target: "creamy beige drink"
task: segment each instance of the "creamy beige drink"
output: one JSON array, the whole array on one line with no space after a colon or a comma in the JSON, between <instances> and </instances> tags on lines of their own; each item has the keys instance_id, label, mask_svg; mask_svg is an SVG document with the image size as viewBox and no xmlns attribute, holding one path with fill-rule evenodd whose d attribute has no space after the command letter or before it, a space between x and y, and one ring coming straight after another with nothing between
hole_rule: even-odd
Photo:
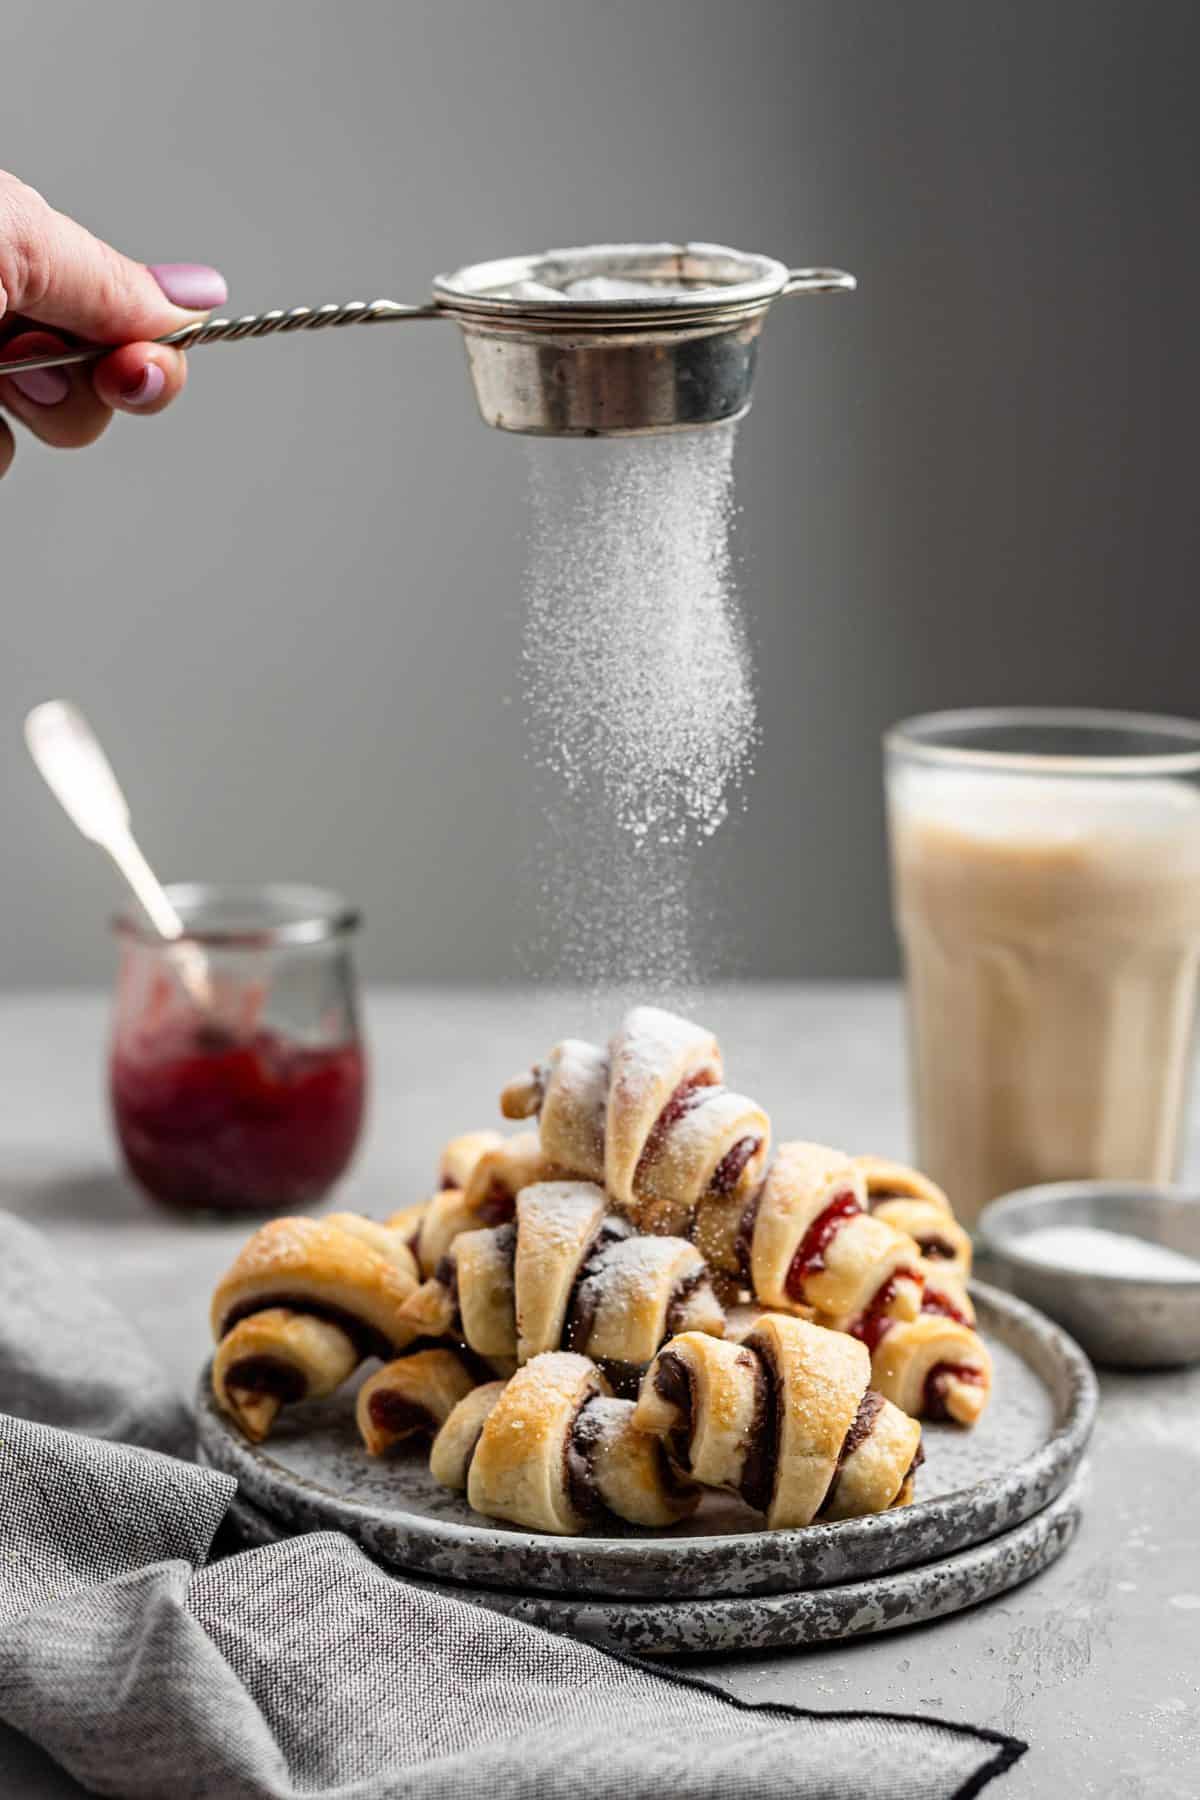
<instances>
[{"instance_id":1,"label":"creamy beige drink","mask_svg":"<svg viewBox=\"0 0 1200 1800\"><path fill-rule=\"evenodd\" d=\"M969 1223L999 1193L1036 1182L1081 1176L1167 1180L1173 1175L1187 1077L1200 953L1200 790L1158 756L1127 774L1126 761L1037 760L1008 754L925 760L900 750L889 740L889 809L896 916L906 967L919 1160Z\"/></svg>"}]
</instances>

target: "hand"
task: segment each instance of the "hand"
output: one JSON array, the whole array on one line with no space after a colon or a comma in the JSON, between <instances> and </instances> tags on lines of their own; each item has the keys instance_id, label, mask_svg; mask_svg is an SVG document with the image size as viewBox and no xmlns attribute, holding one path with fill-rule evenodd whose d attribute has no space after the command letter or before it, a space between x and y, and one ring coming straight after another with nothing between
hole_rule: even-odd
<instances>
[{"instance_id":1,"label":"hand","mask_svg":"<svg viewBox=\"0 0 1200 1800\"><path fill-rule=\"evenodd\" d=\"M225 302L227 285L215 269L195 264L142 265L129 259L50 207L36 191L0 170L0 406L50 446L70 448L91 444L102 434L116 411L145 416L159 412L184 389L187 358L177 350L147 341L175 330ZM3 361L66 350L76 340L122 346L92 363L4 377ZM0 477L10 466L15 448L11 427L0 415Z\"/></svg>"}]
</instances>

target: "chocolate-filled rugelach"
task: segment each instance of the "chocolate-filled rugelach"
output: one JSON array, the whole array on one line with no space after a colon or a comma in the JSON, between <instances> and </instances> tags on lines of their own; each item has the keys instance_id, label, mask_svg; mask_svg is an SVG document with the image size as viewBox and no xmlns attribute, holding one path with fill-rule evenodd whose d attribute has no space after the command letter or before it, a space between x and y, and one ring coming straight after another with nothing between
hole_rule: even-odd
<instances>
[{"instance_id":1,"label":"chocolate-filled rugelach","mask_svg":"<svg viewBox=\"0 0 1200 1800\"><path fill-rule=\"evenodd\" d=\"M636 1007L628 1015L606 1049L574 1038L560 1043L544 1061L510 1083L501 1094L501 1110L510 1118L539 1117L541 1151L561 1171L603 1185L613 1205L641 1230L668 1235L689 1235L702 1199L743 1193L757 1184L769 1149L770 1124L761 1107L722 1086L722 1062L715 1039L701 1028L655 1007Z\"/></svg>"},{"instance_id":2,"label":"chocolate-filled rugelach","mask_svg":"<svg viewBox=\"0 0 1200 1800\"><path fill-rule=\"evenodd\" d=\"M451 1242L463 1231L502 1222L512 1216L517 1192L527 1184L550 1177L554 1170L542 1153L536 1131L504 1138L496 1131L472 1131L446 1143L438 1163L438 1190L431 1198L393 1213L387 1221L389 1228L402 1232L411 1246L422 1276L432 1276Z\"/></svg>"},{"instance_id":3,"label":"chocolate-filled rugelach","mask_svg":"<svg viewBox=\"0 0 1200 1800\"><path fill-rule=\"evenodd\" d=\"M534 1357L506 1384L492 1384L467 1395L450 1414L434 1442L430 1470L444 1485L463 1490L475 1511L533 1530L570 1535L617 1520L648 1527L668 1525L688 1515L699 1502L699 1491L673 1470L658 1439L634 1428L634 1403L610 1397L604 1377L588 1358L568 1352L547 1352Z\"/></svg>"},{"instance_id":4,"label":"chocolate-filled rugelach","mask_svg":"<svg viewBox=\"0 0 1200 1800\"><path fill-rule=\"evenodd\" d=\"M502 1147L504 1139L500 1132L490 1128L467 1132L447 1141L439 1155L437 1171L437 1186L439 1190L450 1189L464 1190L477 1166L484 1156Z\"/></svg>"},{"instance_id":5,"label":"chocolate-filled rugelach","mask_svg":"<svg viewBox=\"0 0 1200 1800\"><path fill-rule=\"evenodd\" d=\"M443 1185L432 1199L394 1214L388 1224L407 1233L424 1283L416 1296L412 1318L424 1336L463 1336L456 1297L445 1279L456 1264L450 1250L459 1238L512 1218L519 1189L539 1180L548 1165L540 1149L537 1133L523 1133L507 1139L490 1132L473 1132L451 1141L444 1149L438 1166ZM507 1359L509 1366L498 1371L508 1375L516 1365L516 1352L511 1331L505 1332L501 1317L499 1346L479 1353ZM467 1305L478 1313L486 1304L483 1285L477 1286ZM494 1339L497 1331L486 1333L480 1317L473 1321L481 1346L487 1335Z\"/></svg>"},{"instance_id":6,"label":"chocolate-filled rugelach","mask_svg":"<svg viewBox=\"0 0 1200 1800\"><path fill-rule=\"evenodd\" d=\"M330 1395L367 1355L393 1357L411 1344L418 1334L402 1313L418 1284L415 1259L402 1233L348 1212L320 1218L281 1218L267 1222L253 1234L215 1290L210 1316L217 1347L211 1372L217 1403L257 1442L266 1437L283 1405Z\"/></svg>"},{"instance_id":7,"label":"chocolate-filled rugelach","mask_svg":"<svg viewBox=\"0 0 1200 1800\"><path fill-rule=\"evenodd\" d=\"M434 1279L414 1291L403 1312L415 1334L452 1339L499 1366L507 1358L515 1367L544 1352L564 1348L594 1358L617 1388L632 1391L661 1343L681 1329L721 1332L725 1320L700 1253L684 1239L636 1235L624 1219L609 1212L605 1193L593 1183L571 1181L534 1184L518 1195L515 1220L506 1225L459 1234L450 1246Z\"/></svg>"},{"instance_id":8,"label":"chocolate-filled rugelach","mask_svg":"<svg viewBox=\"0 0 1200 1800\"><path fill-rule=\"evenodd\" d=\"M920 1426L870 1386L870 1357L860 1341L789 1315L763 1314L741 1344L691 1332L664 1346L645 1376L634 1416L635 1426L662 1438L673 1465L700 1485L733 1492L766 1516L768 1528L779 1529L879 1512L911 1502L915 1472L920 1459Z\"/></svg>"},{"instance_id":9,"label":"chocolate-filled rugelach","mask_svg":"<svg viewBox=\"0 0 1200 1800\"><path fill-rule=\"evenodd\" d=\"M479 1384L479 1365L452 1348L434 1347L418 1350L384 1365L363 1381L356 1399L356 1420L367 1453L380 1456L396 1444L418 1435L435 1436L457 1403Z\"/></svg>"}]
</instances>

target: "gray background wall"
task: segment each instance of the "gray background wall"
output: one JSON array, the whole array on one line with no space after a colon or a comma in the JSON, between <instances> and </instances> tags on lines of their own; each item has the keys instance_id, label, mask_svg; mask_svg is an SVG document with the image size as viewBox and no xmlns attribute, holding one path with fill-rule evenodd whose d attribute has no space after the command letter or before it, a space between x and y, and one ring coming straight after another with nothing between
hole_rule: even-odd
<instances>
[{"instance_id":1,"label":"gray background wall","mask_svg":"<svg viewBox=\"0 0 1200 1800\"><path fill-rule=\"evenodd\" d=\"M5 0L2 160L92 227L146 260L208 259L225 269L237 310L355 296L423 297L432 273L466 260L558 242L692 235L857 270L857 299L782 307L769 324L757 401L739 448L743 584L758 656L765 741L747 812L708 853L713 891L736 905L741 968L759 974L879 973L891 968L875 744L888 719L925 706L1029 699L1197 711L1196 218L1198 10L1162 0L932 0L711 4L706 0L428 0L406 4L209 0L200 8ZM478 426L454 332L416 326L325 341L197 352L185 402L158 423L120 420L100 448L70 457L29 446L1 489L0 829L6 881L0 983L104 980L110 955L101 926L116 886L41 791L18 742L22 710L52 692L78 697L112 746L148 850L167 875L318 878L344 886L371 914L366 966L378 977L506 978L526 924L532 839L516 682L525 468L522 446Z\"/></svg>"}]
</instances>

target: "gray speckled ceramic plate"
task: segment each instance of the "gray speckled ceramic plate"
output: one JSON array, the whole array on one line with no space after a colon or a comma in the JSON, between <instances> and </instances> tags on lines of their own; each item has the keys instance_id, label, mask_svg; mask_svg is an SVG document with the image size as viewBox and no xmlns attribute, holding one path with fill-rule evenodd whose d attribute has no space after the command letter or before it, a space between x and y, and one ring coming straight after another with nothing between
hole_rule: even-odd
<instances>
[{"instance_id":1,"label":"gray speckled ceramic plate","mask_svg":"<svg viewBox=\"0 0 1200 1800\"><path fill-rule=\"evenodd\" d=\"M287 1410L267 1446L252 1446L212 1402L206 1369L196 1397L199 1439L206 1460L236 1477L244 1499L288 1530L342 1529L383 1564L443 1581L536 1593L650 1599L781 1594L842 1584L925 1564L996 1537L1035 1515L1061 1493L1083 1454L1096 1412L1096 1378L1079 1348L1042 1314L996 1289L974 1287L979 1321L995 1360L995 1391L981 1423L969 1433L948 1425L927 1427L916 1505L880 1516L769 1533L737 1501L709 1496L691 1520L664 1533L567 1538L527 1533L484 1520L428 1476L426 1449L404 1446L387 1461L367 1458L354 1429L352 1387L330 1402Z\"/></svg>"},{"instance_id":2,"label":"gray speckled ceramic plate","mask_svg":"<svg viewBox=\"0 0 1200 1800\"><path fill-rule=\"evenodd\" d=\"M1078 1480L1033 1518L987 1542L937 1561L858 1582L791 1593L708 1599L694 1598L650 1602L520 1593L439 1583L407 1573L402 1578L552 1630L568 1632L607 1648L641 1656L792 1648L910 1626L954 1613L1003 1593L1040 1573L1066 1549L1076 1532L1081 1512ZM248 1503L237 1498L231 1510L247 1545L276 1542L287 1533Z\"/></svg>"}]
</instances>

